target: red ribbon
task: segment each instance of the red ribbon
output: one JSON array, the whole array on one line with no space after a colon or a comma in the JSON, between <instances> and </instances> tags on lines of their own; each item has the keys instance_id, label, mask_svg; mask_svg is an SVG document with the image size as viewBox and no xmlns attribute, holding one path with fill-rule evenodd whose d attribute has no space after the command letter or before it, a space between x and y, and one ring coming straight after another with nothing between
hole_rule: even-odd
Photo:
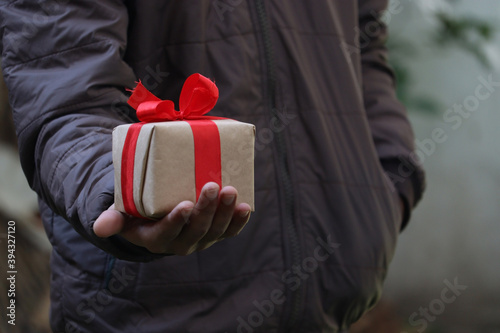
<instances>
[{"instance_id":1,"label":"red ribbon","mask_svg":"<svg viewBox=\"0 0 500 333\"><path fill-rule=\"evenodd\" d=\"M122 154L121 175L121 185L124 208L128 214L139 217L143 217L137 210L133 196L133 186L134 164L137 141L141 128L145 123L154 122L187 120L192 130L194 141L196 200L198 200L202 187L208 182L213 181L222 187L220 136L217 125L212 120L224 118L208 116L204 115L215 106L219 95L218 89L213 81L199 74L192 74L185 82L182 89L179 103L180 111L176 111L172 101L159 99L150 92L139 81L127 103L134 108L141 123L132 124L127 132Z\"/></svg>"}]
</instances>

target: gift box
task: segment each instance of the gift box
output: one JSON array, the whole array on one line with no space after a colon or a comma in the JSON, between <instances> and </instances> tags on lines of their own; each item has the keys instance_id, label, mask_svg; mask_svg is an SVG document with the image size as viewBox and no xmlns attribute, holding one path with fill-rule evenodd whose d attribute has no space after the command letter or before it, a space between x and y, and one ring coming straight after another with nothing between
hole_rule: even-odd
<instances>
[{"instance_id":1,"label":"gift box","mask_svg":"<svg viewBox=\"0 0 500 333\"><path fill-rule=\"evenodd\" d=\"M117 126L113 131L113 159L115 174L115 209L138 217L159 218L167 214L183 200L197 201L202 187L208 182L216 182L221 188L228 185L235 187L238 191L237 203L248 203L254 211L254 156L255 126L229 119L204 115L217 103L218 89L212 81L198 74L193 74L186 80L181 93L179 104L180 111L175 111L173 102L160 100L139 83L129 99L129 104L136 109L140 123Z\"/></svg>"}]
</instances>

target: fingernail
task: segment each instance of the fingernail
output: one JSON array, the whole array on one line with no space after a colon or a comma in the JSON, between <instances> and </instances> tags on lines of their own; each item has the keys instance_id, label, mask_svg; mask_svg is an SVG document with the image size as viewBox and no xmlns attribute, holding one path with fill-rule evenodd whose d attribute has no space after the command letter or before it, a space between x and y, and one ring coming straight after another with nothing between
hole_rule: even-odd
<instances>
[{"instance_id":1,"label":"fingernail","mask_svg":"<svg viewBox=\"0 0 500 333\"><path fill-rule=\"evenodd\" d=\"M226 205L228 206L232 204L233 203L235 199L235 195L225 195L227 196L223 196L221 201Z\"/></svg>"},{"instance_id":2,"label":"fingernail","mask_svg":"<svg viewBox=\"0 0 500 333\"><path fill-rule=\"evenodd\" d=\"M184 219L184 221L187 225L189 223L189 219L191 215L192 211L192 208L186 208L188 209L183 209L181 212L182 215Z\"/></svg>"},{"instance_id":3,"label":"fingernail","mask_svg":"<svg viewBox=\"0 0 500 333\"><path fill-rule=\"evenodd\" d=\"M216 187L212 187L206 190L206 196L207 196L209 200L215 200L217 198L218 194L218 188Z\"/></svg>"},{"instance_id":4,"label":"fingernail","mask_svg":"<svg viewBox=\"0 0 500 333\"><path fill-rule=\"evenodd\" d=\"M240 211L240 216L243 217L248 217L250 213L250 211L242 211L241 213Z\"/></svg>"}]
</instances>

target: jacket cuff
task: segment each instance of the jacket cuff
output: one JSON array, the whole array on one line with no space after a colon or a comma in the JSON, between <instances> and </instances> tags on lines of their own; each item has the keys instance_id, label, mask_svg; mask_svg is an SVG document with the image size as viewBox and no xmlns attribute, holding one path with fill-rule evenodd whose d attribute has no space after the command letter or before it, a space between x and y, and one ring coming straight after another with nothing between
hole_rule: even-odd
<instances>
[{"instance_id":1,"label":"jacket cuff","mask_svg":"<svg viewBox=\"0 0 500 333\"><path fill-rule=\"evenodd\" d=\"M401 157L397 159L387 159L381 160L382 166L389 178L393 183L400 196L404 204L403 221L402 219L401 231L406 227L410 219L412 210L420 200L425 186L423 179L424 179L424 173L420 166L415 165L408 160Z\"/></svg>"}]
</instances>

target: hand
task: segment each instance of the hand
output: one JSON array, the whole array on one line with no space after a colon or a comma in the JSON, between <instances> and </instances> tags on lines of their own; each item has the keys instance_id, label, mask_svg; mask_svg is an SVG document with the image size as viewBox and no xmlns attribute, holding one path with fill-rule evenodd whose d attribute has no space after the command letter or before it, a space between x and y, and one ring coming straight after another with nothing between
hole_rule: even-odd
<instances>
[{"instance_id":1,"label":"hand","mask_svg":"<svg viewBox=\"0 0 500 333\"><path fill-rule=\"evenodd\" d=\"M236 206L237 191L234 187L226 186L219 192L219 186L213 182L205 184L202 190L198 202L194 204L188 200L180 203L168 214L160 220L152 221L133 217L115 210L113 205L99 216L95 222L93 228L96 235L103 238L118 234L128 241L136 245L144 247L154 253L185 255L208 248L215 243L226 238L236 236L242 229L249 219L251 207L247 204L242 203Z\"/></svg>"}]
</instances>

